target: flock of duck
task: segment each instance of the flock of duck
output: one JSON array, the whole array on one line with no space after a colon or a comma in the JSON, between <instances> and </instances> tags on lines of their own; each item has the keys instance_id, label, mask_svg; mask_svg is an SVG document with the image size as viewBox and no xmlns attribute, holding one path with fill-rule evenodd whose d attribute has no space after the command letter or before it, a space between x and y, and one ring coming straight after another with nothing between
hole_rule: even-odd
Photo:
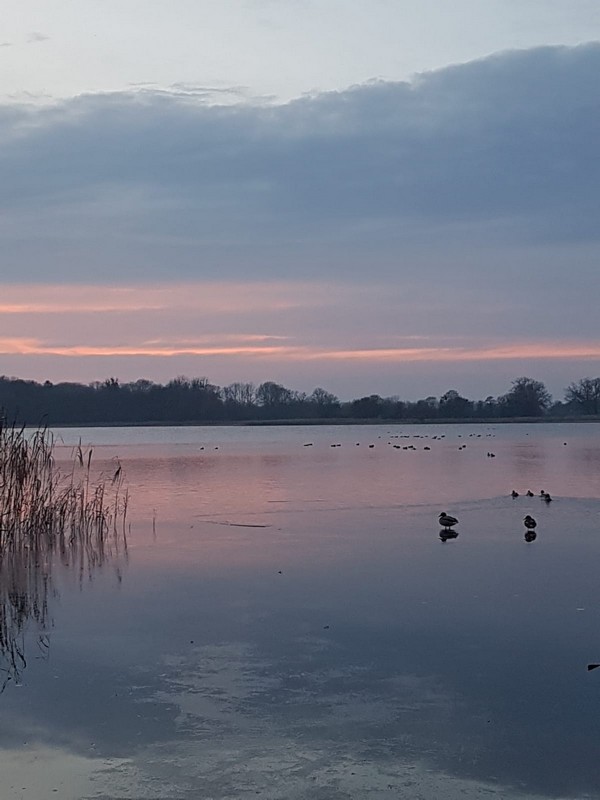
<instances>
[{"instance_id":1,"label":"flock of duck","mask_svg":"<svg viewBox=\"0 0 600 800\"><path fill-rule=\"evenodd\" d=\"M431 434L394 434L388 433L386 437L378 434L377 439L388 438L387 444L397 449L417 451L418 448L413 444L403 445L392 443L391 439L419 439L442 440L446 438L446 434L429 435ZM480 438L494 438L496 434L490 433L481 434L471 433L467 437ZM342 447L342 443L336 442L329 445L332 449ZM315 443L311 441L303 443L303 447L313 447ZM467 448L467 444L463 443L459 445L458 450L462 450ZM494 458L496 457L494 453L488 451L486 456ZM430 451L432 447L425 445L422 449L426 451ZM375 448L375 443L371 443L367 446L371 449ZM355 446L360 446L361 442L356 442ZM458 438L462 438L463 434L458 434Z\"/></svg>"},{"instance_id":2,"label":"flock of duck","mask_svg":"<svg viewBox=\"0 0 600 800\"><path fill-rule=\"evenodd\" d=\"M458 532L452 529L460 522L457 518L444 511L440 513L438 520L442 528L439 534L440 539L444 542L458 537ZM536 532L537 522L534 517L528 514L523 519L525 530L525 540L530 543L536 539ZM388 434L388 439L429 438L428 434L399 435ZM396 449L415 450L417 449L413 444L405 445L393 444L388 440L387 445L391 445ZM541 490L539 496L541 500L548 504L553 500L548 492ZM431 439L445 439L445 434L431 436ZM513 489L510 496L515 499L521 495ZM530 489L524 495L530 498L536 496ZM482 434L469 433L469 437L483 438ZM496 458L495 453L489 451L485 454L489 458ZM468 446L464 442L457 447L460 451ZM334 443L329 446L333 448L342 447L341 443ZM496 434L486 433L485 437L493 438ZM314 446L312 442L304 443L304 447ZM430 450L430 446L424 446L423 450ZM367 446L374 449L375 445L372 443ZM462 438L462 434L458 434L458 438ZM356 446L361 445L357 441Z\"/></svg>"},{"instance_id":3,"label":"flock of duck","mask_svg":"<svg viewBox=\"0 0 600 800\"><path fill-rule=\"evenodd\" d=\"M551 495L543 490L541 490L539 497L548 504L553 501ZM514 499L520 496L518 492L513 489L510 496ZM525 493L527 497L535 497L534 493L529 490Z\"/></svg>"},{"instance_id":4,"label":"flock of duck","mask_svg":"<svg viewBox=\"0 0 600 800\"><path fill-rule=\"evenodd\" d=\"M459 520L455 517L444 511L439 514L438 520L442 528L439 534L440 539L445 542L449 539L454 539L458 537L458 532L452 529L458 524ZM524 540L529 543L535 540L537 535L535 530L537 526L537 520L532 516L528 514L523 518L523 522L526 529ZM548 504L553 500L550 494L541 489L539 497ZM519 497L519 493L512 489L511 496L513 499ZM534 493L529 490L525 493L527 497L534 497Z\"/></svg>"}]
</instances>

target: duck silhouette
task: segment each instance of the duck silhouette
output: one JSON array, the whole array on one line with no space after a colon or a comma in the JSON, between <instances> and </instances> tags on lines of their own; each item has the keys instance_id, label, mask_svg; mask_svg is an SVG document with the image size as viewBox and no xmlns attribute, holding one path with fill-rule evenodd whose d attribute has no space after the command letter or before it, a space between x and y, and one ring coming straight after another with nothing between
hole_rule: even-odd
<instances>
[{"instance_id":1,"label":"duck silhouette","mask_svg":"<svg viewBox=\"0 0 600 800\"><path fill-rule=\"evenodd\" d=\"M438 519L440 523L444 529L448 530L458 523L458 519L450 515L445 512L441 512Z\"/></svg>"}]
</instances>

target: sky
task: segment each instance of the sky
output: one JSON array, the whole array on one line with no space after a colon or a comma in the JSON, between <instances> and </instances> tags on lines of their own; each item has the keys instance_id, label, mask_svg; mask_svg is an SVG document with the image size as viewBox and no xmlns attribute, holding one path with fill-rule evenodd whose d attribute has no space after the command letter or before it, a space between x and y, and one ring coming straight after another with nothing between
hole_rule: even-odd
<instances>
[{"instance_id":1,"label":"sky","mask_svg":"<svg viewBox=\"0 0 600 800\"><path fill-rule=\"evenodd\" d=\"M1 11L0 49L0 373L43 381L147 378L163 382L178 375L205 376L215 383L273 380L306 392L320 385L346 399L372 393L414 399L454 389L474 399L504 393L521 374L543 380L558 400L569 382L600 373L599 287L600 131L600 4L595 0L283 0L118 0L25 0Z\"/></svg>"}]
</instances>

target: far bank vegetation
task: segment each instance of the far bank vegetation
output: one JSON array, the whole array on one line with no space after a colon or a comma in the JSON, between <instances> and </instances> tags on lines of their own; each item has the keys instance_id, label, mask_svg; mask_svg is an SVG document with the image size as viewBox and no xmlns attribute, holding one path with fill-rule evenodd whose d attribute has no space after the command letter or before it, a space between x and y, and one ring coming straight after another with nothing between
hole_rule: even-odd
<instances>
[{"instance_id":1,"label":"far bank vegetation","mask_svg":"<svg viewBox=\"0 0 600 800\"><path fill-rule=\"evenodd\" d=\"M505 394L474 400L465 397L452 388L439 397L431 396L415 401L402 400L399 396L384 397L372 394L345 402L319 386L309 394L290 389L271 380L260 384L237 382L221 388L205 378L177 377L164 385L143 379L123 384L114 378L86 385L78 383L41 383L3 376L0 380L0 406L9 418L22 423L55 425L130 424L206 423L327 420L336 421L369 420L402 420L411 421L509 419L514 418L588 418L600 415L600 378L584 378L567 386L562 400L553 399L543 382L527 377L516 378Z\"/></svg>"}]
</instances>

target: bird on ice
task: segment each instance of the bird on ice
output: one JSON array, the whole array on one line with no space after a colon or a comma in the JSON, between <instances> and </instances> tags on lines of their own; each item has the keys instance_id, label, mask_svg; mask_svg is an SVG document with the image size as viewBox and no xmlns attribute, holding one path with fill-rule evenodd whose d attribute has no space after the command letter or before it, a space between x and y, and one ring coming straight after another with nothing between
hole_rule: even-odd
<instances>
[{"instance_id":1,"label":"bird on ice","mask_svg":"<svg viewBox=\"0 0 600 800\"><path fill-rule=\"evenodd\" d=\"M450 515L445 512L441 512L439 516L439 522L443 528L449 529L458 523L458 519Z\"/></svg>"},{"instance_id":2,"label":"bird on ice","mask_svg":"<svg viewBox=\"0 0 600 800\"><path fill-rule=\"evenodd\" d=\"M532 530L536 528L537 524L536 520L531 516L530 515L526 515L523 520L525 526L528 530Z\"/></svg>"}]
</instances>

